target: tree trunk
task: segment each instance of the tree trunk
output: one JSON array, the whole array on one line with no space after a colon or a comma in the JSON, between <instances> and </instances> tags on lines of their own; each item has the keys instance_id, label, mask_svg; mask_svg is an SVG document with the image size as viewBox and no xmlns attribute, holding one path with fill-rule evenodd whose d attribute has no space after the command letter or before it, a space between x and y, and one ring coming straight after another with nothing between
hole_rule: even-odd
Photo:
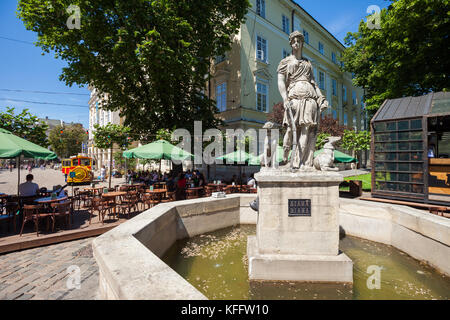
<instances>
[{"instance_id":1,"label":"tree trunk","mask_svg":"<svg viewBox=\"0 0 450 320\"><path fill-rule=\"evenodd\" d=\"M111 147L110 152L110 163L109 168L110 166L109 175L109 188L111 188L112 171L112 167L113 151L113 147Z\"/></svg>"}]
</instances>

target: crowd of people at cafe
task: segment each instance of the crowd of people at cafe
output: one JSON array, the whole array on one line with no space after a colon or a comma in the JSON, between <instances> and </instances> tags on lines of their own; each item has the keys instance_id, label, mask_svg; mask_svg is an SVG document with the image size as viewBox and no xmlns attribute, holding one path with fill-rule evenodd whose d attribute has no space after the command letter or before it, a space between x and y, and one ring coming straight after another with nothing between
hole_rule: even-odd
<instances>
[{"instance_id":1,"label":"crowd of people at cafe","mask_svg":"<svg viewBox=\"0 0 450 320\"><path fill-rule=\"evenodd\" d=\"M208 182L203 173L198 170L187 170L176 174L172 171L164 173L163 174L155 170L151 171L138 171L128 170L126 177L126 184L143 183L149 186L162 182L165 183L168 192L175 192L175 196L176 200L180 200L185 199L185 190L188 188L197 188L206 186ZM244 173L240 178L235 175L232 176L231 180L222 182L232 185L247 185L252 188L256 188L256 182L252 174L248 179Z\"/></svg>"}]
</instances>

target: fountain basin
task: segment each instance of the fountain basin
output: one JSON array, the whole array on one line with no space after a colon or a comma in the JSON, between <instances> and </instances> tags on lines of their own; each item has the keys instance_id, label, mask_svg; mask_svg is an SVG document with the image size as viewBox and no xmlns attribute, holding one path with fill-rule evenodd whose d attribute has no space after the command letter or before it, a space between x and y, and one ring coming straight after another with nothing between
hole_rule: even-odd
<instances>
[{"instance_id":1,"label":"fountain basin","mask_svg":"<svg viewBox=\"0 0 450 320\"><path fill-rule=\"evenodd\" d=\"M94 256L99 266L99 296L104 299L206 299L208 298L161 260L165 252L177 241L239 224L256 224L257 215L248 205L256 195L232 194L223 199L203 198L161 204L146 211L95 239L93 243ZM401 206L340 198L339 223L346 234L394 246L415 258L423 261L450 277L450 220L421 211Z\"/></svg>"}]
</instances>

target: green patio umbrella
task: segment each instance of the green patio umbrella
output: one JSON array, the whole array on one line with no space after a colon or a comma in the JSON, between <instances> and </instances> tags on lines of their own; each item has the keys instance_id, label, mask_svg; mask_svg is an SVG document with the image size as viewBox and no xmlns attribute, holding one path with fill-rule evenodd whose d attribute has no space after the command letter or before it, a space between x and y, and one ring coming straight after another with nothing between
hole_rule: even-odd
<instances>
[{"instance_id":1,"label":"green patio umbrella","mask_svg":"<svg viewBox=\"0 0 450 320\"><path fill-rule=\"evenodd\" d=\"M145 145L123 152L123 156L126 158L154 159L177 160L183 160L189 158L193 156L192 154L178 147L173 145L165 140L161 139ZM160 163L160 170L161 168L161 161Z\"/></svg>"},{"instance_id":2,"label":"green patio umbrella","mask_svg":"<svg viewBox=\"0 0 450 320\"><path fill-rule=\"evenodd\" d=\"M217 159L225 160L228 163L233 162L250 162L248 161L257 157L248 153L243 150L237 150L235 151L216 158Z\"/></svg>"},{"instance_id":3,"label":"green patio umbrella","mask_svg":"<svg viewBox=\"0 0 450 320\"><path fill-rule=\"evenodd\" d=\"M239 177L242 185L242 168L243 164L241 163L246 163L250 165L256 165L250 163L255 163L257 162L259 157L248 153L243 150L237 150L235 151L216 158L217 159L225 160L227 162L225 163L234 162L238 162L239 172Z\"/></svg>"},{"instance_id":4,"label":"green patio umbrella","mask_svg":"<svg viewBox=\"0 0 450 320\"><path fill-rule=\"evenodd\" d=\"M334 158L335 158L334 162L349 163L354 162L358 162L358 160L357 159L346 154L337 150L334 150ZM324 149L321 149L314 152L314 157L316 157L321 153L322 153Z\"/></svg>"},{"instance_id":5,"label":"green patio umbrella","mask_svg":"<svg viewBox=\"0 0 450 320\"><path fill-rule=\"evenodd\" d=\"M277 146L277 152L276 156L277 158L277 162L280 163L283 161L283 147L281 146ZM260 159L261 159L262 154L258 156L252 156L252 157L249 162L249 165L260 165L261 163ZM292 151L289 154L289 159L291 154Z\"/></svg>"},{"instance_id":6,"label":"green patio umbrella","mask_svg":"<svg viewBox=\"0 0 450 320\"><path fill-rule=\"evenodd\" d=\"M53 152L47 149L28 141L13 134L10 131L0 128L0 158L7 159L17 158L18 176L18 197L19 195L20 173L20 156L23 156L27 158L32 158L48 160L56 159L57 155Z\"/></svg>"}]
</instances>

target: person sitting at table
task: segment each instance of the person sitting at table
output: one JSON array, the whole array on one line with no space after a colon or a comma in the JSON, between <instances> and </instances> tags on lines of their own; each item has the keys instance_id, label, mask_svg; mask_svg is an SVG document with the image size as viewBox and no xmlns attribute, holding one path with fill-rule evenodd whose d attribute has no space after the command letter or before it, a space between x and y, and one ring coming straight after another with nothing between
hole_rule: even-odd
<instances>
[{"instance_id":1,"label":"person sitting at table","mask_svg":"<svg viewBox=\"0 0 450 320\"><path fill-rule=\"evenodd\" d=\"M175 194L176 200L185 200L186 198L186 185L187 181L185 175L182 173L180 173L178 177L178 180L176 186L176 192Z\"/></svg>"},{"instance_id":2,"label":"person sitting at table","mask_svg":"<svg viewBox=\"0 0 450 320\"><path fill-rule=\"evenodd\" d=\"M26 182L23 183L19 185L19 192L20 196L28 197L29 196L36 196L39 190L39 188L38 184L32 182L32 181L34 178L35 177L31 174L28 174L26 177Z\"/></svg>"},{"instance_id":3,"label":"person sitting at table","mask_svg":"<svg viewBox=\"0 0 450 320\"><path fill-rule=\"evenodd\" d=\"M254 176L253 172L250 176L249 180L247 184L249 186L252 188L256 188L256 179L255 181Z\"/></svg>"},{"instance_id":4,"label":"person sitting at table","mask_svg":"<svg viewBox=\"0 0 450 320\"><path fill-rule=\"evenodd\" d=\"M193 171L192 177L191 179L194 184L194 187L198 187L199 185L199 177L197 171Z\"/></svg>"},{"instance_id":5,"label":"person sitting at table","mask_svg":"<svg viewBox=\"0 0 450 320\"><path fill-rule=\"evenodd\" d=\"M203 187L206 183L204 175L199 171L197 170L198 181L198 185L199 187Z\"/></svg>"},{"instance_id":6,"label":"person sitting at table","mask_svg":"<svg viewBox=\"0 0 450 320\"><path fill-rule=\"evenodd\" d=\"M236 186L238 184L238 180L236 175L234 174L232 177L231 182L230 180L230 184L233 184L233 182Z\"/></svg>"},{"instance_id":7,"label":"person sitting at table","mask_svg":"<svg viewBox=\"0 0 450 320\"><path fill-rule=\"evenodd\" d=\"M176 185L172 175L170 175L167 180L166 183L167 191L170 192L175 192L176 190Z\"/></svg>"}]
</instances>

